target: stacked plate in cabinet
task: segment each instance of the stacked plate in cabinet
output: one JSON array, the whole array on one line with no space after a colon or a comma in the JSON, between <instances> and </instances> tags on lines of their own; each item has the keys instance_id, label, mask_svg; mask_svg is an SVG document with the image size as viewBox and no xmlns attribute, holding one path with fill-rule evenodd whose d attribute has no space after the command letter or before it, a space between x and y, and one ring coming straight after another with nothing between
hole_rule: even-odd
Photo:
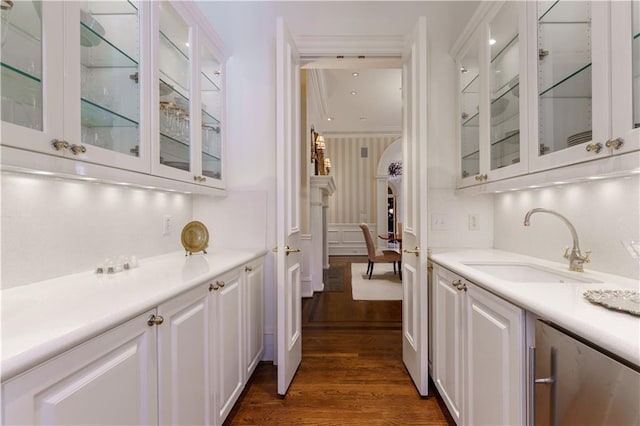
<instances>
[{"instance_id":1,"label":"stacked plate in cabinet","mask_svg":"<svg viewBox=\"0 0 640 426\"><path fill-rule=\"evenodd\" d=\"M567 146L570 147L572 146L581 144L592 140L592 132L593 131L590 130L582 132L569 136L567 139Z\"/></svg>"}]
</instances>

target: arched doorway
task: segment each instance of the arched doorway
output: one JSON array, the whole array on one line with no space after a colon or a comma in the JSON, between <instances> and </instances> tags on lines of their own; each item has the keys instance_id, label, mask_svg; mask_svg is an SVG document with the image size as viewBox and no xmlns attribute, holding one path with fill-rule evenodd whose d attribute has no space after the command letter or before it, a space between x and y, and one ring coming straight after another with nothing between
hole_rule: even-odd
<instances>
[{"instance_id":1,"label":"arched doorway","mask_svg":"<svg viewBox=\"0 0 640 426\"><path fill-rule=\"evenodd\" d=\"M391 192L395 198L395 208L393 212L396 227L401 217L401 212L402 188L401 175L390 177L389 172L389 165L398 162L402 163L402 138L398 137L383 153L378 163L376 177L376 194L377 224L376 229L377 235L386 235L390 232L388 223L389 217L389 209L388 202L389 192ZM387 241L378 239L378 245L382 248L386 248ZM395 227L391 232L398 231Z\"/></svg>"}]
</instances>

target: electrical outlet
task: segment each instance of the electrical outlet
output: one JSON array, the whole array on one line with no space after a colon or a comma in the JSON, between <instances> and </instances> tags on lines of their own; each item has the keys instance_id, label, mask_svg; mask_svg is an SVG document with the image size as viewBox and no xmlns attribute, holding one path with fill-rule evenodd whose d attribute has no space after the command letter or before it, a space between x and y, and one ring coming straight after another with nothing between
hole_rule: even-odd
<instances>
[{"instance_id":1,"label":"electrical outlet","mask_svg":"<svg viewBox=\"0 0 640 426\"><path fill-rule=\"evenodd\" d=\"M448 216L444 214L431 214L431 230L436 231L443 231L448 230Z\"/></svg>"},{"instance_id":2,"label":"electrical outlet","mask_svg":"<svg viewBox=\"0 0 640 426\"><path fill-rule=\"evenodd\" d=\"M479 228L478 218L477 214L469 214L468 217L468 229L471 231L477 231Z\"/></svg>"},{"instance_id":3,"label":"electrical outlet","mask_svg":"<svg viewBox=\"0 0 640 426\"><path fill-rule=\"evenodd\" d=\"M163 222L162 231L162 235L166 236L171 234L173 226L172 220L172 216L170 215L165 215L164 214L162 224Z\"/></svg>"}]
</instances>

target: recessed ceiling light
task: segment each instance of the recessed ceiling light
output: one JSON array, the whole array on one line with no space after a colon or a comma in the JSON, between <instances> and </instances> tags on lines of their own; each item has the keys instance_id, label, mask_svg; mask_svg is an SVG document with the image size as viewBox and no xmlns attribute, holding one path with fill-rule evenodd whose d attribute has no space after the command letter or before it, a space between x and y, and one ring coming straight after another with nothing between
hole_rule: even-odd
<instances>
[{"instance_id":1,"label":"recessed ceiling light","mask_svg":"<svg viewBox=\"0 0 640 426\"><path fill-rule=\"evenodd\" d=\"M327 117L327 121L332 121L333 119L333 117Z\"/></svg>"},{"instance_id":2,"label":"recessed ceiling light","mask_svg":"<svg viewBox=\"0 0 640 426\"><path fill-rule=\"evenodd\" d=\"M353 72L352 75L354 77L358 77L359 75L359 73L357 72Z\"/></svg>"},{"instance_id":3,"label":"recessed ceiling light","mask_svg":"<svg viewBox=\"0 0 640 426\"><path fill-rule=\"evenodd\" d=\"M185 42L185 46L188 47L190 46L189 42Z\"/></svg>"},{"instance_id":4,"label":"recessed ceiling light","mask_svg":"<svg viewBox=\"0 0 640 426\"><path fill-rule=\"evenodd\" d=\"M351 91L350 93L351 95L355 95L358 93L355 91Z\"/></svg>"},{"instance_id":5,"label":"recessed ceiling light","mask_svg":"<svg viewBox=\"0 0 640 426\"><path fill-rule=\"evenodd\" d=\"M496 40L492 38L492 39L489 40L489 44L491 45L495 45L496 44Z\"/></svg>"},{"instance_id":6,"label":"recessed ceiling light","mask_svg":"<svg viewBox=\"0 0 640 426\"><path fill-rule=\"evenodd\" d=\"M562 185L568 183L564 181L557 181L552 183L555 185Z\"/></svg>"}]
</instances>

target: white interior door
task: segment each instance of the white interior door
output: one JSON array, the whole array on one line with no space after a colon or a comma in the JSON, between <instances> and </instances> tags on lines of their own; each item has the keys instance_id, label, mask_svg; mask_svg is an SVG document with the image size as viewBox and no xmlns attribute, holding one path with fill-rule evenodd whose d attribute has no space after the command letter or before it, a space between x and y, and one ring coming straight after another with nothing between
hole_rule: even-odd
<instances>
[{"instance_id":1,"label":"white interior door","mask_svg":"<svg viewBox=\"0 0 640 426\"><path fill-rule=\"evenodd\" d=\"M299 197L300 167L299 140L300 134L300 64L298 51L282 17L277 18L277 73L276 78L277 96L277 231L276 273L277 301L277 347L278 391L279 395L285 395L301 361L301 293L300 289L301 267L299 248L300 244L300 201Z\"/></svg>"},{"instance_id":2,"label":"white interior door","mask_svg":"<svg viewBox=\"0 0 640 426\"><path fill-rule=\"evenodd\" d=\"M421 395L426 396L428 391L428 302L426 229L427 193L427 45L426 17L419 17L417 25L410 37L403 59L403 195L402 199L403 245L403 361Z\"/></svg>"}]
</instances>

